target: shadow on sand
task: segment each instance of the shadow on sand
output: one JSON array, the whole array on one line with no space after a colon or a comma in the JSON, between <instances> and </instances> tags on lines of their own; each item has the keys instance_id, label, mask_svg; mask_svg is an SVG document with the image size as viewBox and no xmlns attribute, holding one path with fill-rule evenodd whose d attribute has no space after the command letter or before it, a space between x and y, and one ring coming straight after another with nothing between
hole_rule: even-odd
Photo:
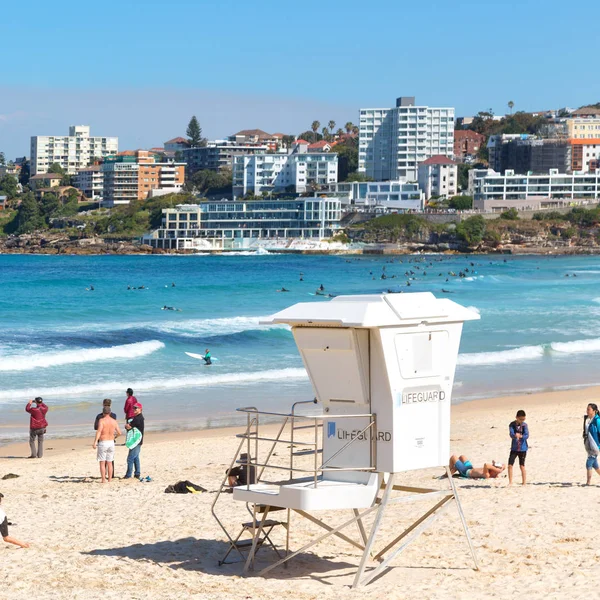
<instances>
[{"instance_id":1,"label":"shadow on sand","mask_svg":"<svg viewBox=\"0 0 600 600\"><path fill-rule=\"evenodd\" d=\"M218 562L228 550L229 545L226 541L188 537L173 541L161 541L150 544L135 544L128 546L93 550L84 554L95 556L113 556L152 562L173 569L181 569L228 577L242 574L243 564L239 555L230 554L228 560L237 561L218 567ZM268 573L265 578L290 579L302 577L310 577L326 583L330 583L317 575L326 573L328 578L348 575L348 569L355 571L361 558L356 556L356 562L352 563L336 560L310 553L301 553L289 561L294 566L293 573L281 566ZM269 548L263 548L257 553L256 560L255 573L278 560L277 555ZM333 571L344 571L337 574Z\"/></svg>"}]
</instances>

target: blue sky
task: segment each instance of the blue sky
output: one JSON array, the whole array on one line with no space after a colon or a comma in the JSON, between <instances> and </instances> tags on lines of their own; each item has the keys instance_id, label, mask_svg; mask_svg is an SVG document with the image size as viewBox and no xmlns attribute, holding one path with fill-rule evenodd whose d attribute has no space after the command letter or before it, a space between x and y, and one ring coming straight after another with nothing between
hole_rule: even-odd
<instances>
[{"instance_id":1,"label":"blue sky","mask_svg":"<svg viewBox=\"0 0 600 600\"><path fill-rule=\"evenodd\" d=\"M457 116L491 108L497 113L505 113L508 100L515 101L515 110L537 110L599 102L597 27L600 5L584 0L574 10L555 0L509 2L451 1L405 2L398 0L278 0L170 0L105 0L98 2L30 0L26 3L5 3L0 8L0 36L3 53L0 69L0 148L10 157L28 153L30 135L66 133L70 124L90 124L97 135L119 135L121 149L161 145L165 140L183 134L189 117L196 113L208 138L223 137L244 127L298 133L316 119L324 123L332 118L341 126L348 120L356 122L359 107L392 106L398 95L415 95L421 104L457 107Z\"/></svg>"}]
</instances>

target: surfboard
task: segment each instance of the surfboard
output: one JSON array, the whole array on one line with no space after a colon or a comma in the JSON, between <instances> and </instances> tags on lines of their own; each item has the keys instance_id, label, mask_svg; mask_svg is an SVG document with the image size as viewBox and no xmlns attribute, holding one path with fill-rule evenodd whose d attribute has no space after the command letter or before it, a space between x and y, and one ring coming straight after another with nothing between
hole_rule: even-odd
<instances>
[{"instance_id":1,"label":"surfboard","mask_svg":"<svg viewBox=\"0 0 600 600\"><path fill-rule=\"evenodd\" d=\"M204 360L204 355L194 353L186 352L184 353L192 358L200 360ZM217 361L218 359L214 357L211 356L211 361Z\"/></svg>"}]
</instances>

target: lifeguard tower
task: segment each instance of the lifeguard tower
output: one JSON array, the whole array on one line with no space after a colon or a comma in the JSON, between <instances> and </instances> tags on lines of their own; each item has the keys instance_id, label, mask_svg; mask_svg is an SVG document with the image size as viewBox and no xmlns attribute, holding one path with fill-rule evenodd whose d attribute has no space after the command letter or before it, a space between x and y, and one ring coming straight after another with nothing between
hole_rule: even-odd
<instances>
[{"instance_id":1,"label":"lifeguard tower","mask_svg":"<svg viewBox=\"0 0 600 600\"><path fill-rule=\"evenodd\" d=\"M263 412L254 407L238 409L247 414L247 427L231 465L239 464L256 473L256 479L233 488L233 501L245 502L252 517L237 537L231 535L214 509L219 497L214 500L213 513L230 541L229 553L237 552L245 562L244 572L254 568L256 552L264 545L272 545L280 559L258 572L262 575L332 535L363 552L352 587L368 583L379 574L454 501L477 569L476 556L448 464L450 452L450 411L453 382L463 322L480 318L477 314L447 299L436 299L432 293L408 293L400 294L341 296L326 302L299 303L264 320L266 324L289 324L316 395L311 413L306 414L307 403L297 403L286 413ZM393 504L430 499L436 501L432 507L393 539L376 546L382 518ZM399 473L433 467L444 467L448 478L447 489L428 489L395 485ZM323 534L298 549L290 552L291 514L300 515L326 530ZM353 517L334 527L317 517L314 513L351 509ZM273 542L273 531L280 525L285 531L285 556L280 555ZM276 434L265 433L264 425L273 418L283 420ZM350 525L357 528L360 539L355 539L345 532ZM268 517L277 511L287 511L284 521ZM277 481L267 480L267 472L279 474ZM369 558L377 564L367 572ZM242 541L242 533L250 533L250 539ZM290 453L274 451L288 446ZM245 451L244 461L237 459Z\"/></svg>"}]
</instances>

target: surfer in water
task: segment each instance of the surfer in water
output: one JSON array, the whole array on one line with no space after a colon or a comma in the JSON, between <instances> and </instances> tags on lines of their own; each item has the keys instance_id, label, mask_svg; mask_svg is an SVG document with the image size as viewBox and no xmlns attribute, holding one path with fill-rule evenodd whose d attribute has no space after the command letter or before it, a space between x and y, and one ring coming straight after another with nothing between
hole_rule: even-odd
<instances>
[{"instance_id":1,"label":"surfer in water","mask_svg":"<svg viewBox=\"0 0 600 600\"><path fill-rule=\"evenodd\" d=\"M205 360L205 365L211 365L212 363L210 350L208 349L205 350L205 354L203 357L204 362Z\"/></svg>"}]
</instances>

